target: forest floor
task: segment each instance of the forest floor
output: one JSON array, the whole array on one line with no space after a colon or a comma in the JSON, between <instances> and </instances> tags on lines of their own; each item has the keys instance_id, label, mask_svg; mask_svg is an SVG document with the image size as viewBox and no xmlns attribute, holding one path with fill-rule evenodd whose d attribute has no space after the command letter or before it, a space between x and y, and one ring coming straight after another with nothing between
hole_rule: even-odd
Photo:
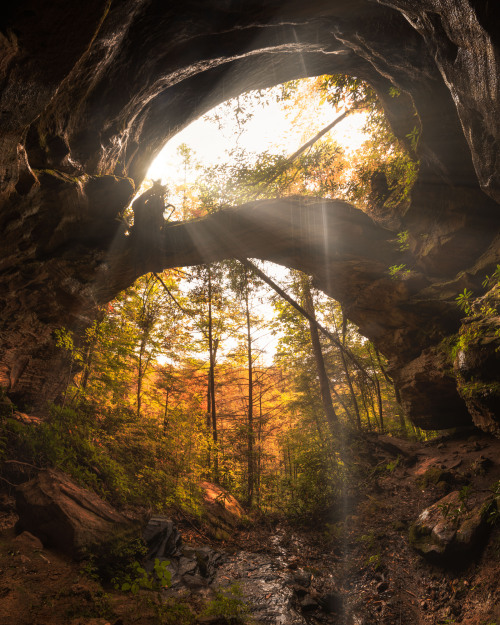
<instances>
[{"instance_id":1,"label":"forest floor","mask_svg":"<svg viewBox=\"0 0 500 625\"><path fill-rule=\"evenodd\" d=\"M227 542L209 541L211 548L225 552L226 562L213 585L228 586L238 584L244 600L250 607L250 622L289 625L297 623L325 623L353 625L414 625L456 623L467 625L500 625L500 524L491 527L484 545L475 549L470 558L455 563L453 568L426 562L409 544L408 531L411 524L425 508L442 498L449 491L470 484L470 496L488 490L500 477L500 440L477 432L438 439L422 444L375 436L369 439L359 460L364 468L364 486L355 499L350 498L344 522L325 523L325 519L304 527L281 520L261 520L236 532ZM142 591L135 595L104 587L95 579L91 568L42 547L25 535L15 536L13 525L17 517L10 501L5 495L0 505L0 625L148 625L162 622L166 625L200 622L207 623L229 623L234 606L241 603L230 594L216 595L213 587L184 591L160 608L155 593ZM252 588L263 588L268 593L259 599L272 605L274 582L279 578L288 612L260 612L251 608L258 598L252 596ZM178 519L184 543L199 544L208 542L191 523ZM220 606L219 617L200 614L207 601ZM423 477L438 475L443 478L436 483Z\"/></svg>"}]
</instances>

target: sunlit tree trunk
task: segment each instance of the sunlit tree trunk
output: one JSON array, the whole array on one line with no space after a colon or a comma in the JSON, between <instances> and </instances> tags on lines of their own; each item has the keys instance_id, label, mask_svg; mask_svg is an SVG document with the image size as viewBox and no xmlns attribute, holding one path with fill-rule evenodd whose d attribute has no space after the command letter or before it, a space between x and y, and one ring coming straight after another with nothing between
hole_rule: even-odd
<instances>
[{"instance_id":1,"label":"sunlit tree trunk","mask_svg":"<svg viewBox=\"0 0 500 625\"><path fill-rule=\"evenodd\" d=\"M163 430L164 434L167 432L169 423L168 412L169 406L169 402L170 388L167 388L166 392L165 405L164 415L163 426Z\"/></svg>"},{"instance_id":2,"label":"sunlit tree trunk","mask_svg":"<svg viewBox=\"0 0 500 625\"><path fill-rule=\"evenodd\" d=\"M254 431L253 406L253 373L251 328L249 302L248 283L248 275L245 268L245 281L244 294L247 337L248 371L248 418L247 425L248 429L247 442L248 447L247 470L248 474L247 481L247 501L248 507L252 507L254 496L254 484L255 480L254 469L254 439L255 435Z\"/></svg>"},{"instance_id":3,"label":"sunlit tree trunk","mask_svg":"<svg viewBox=\"0 0 500 625\"><path fill-rule=\"evenodd\" d=\"M262 420L263 416L262 411L262 383L261 385L259 395L259 419L257 433L257 448L256 479L256 499L257 507L261 508L260 507L261 501L261 481L262 459Z\"/></svg>"},{"instance_id":4,"label":"sunlit tree trunk","mask_svg":"<svg viewBox=\"0 0 500 625\"><path fill-rule=\"evenodd\" d=\"M369 408L366 401L366 397L365 394L366 390L366 386L364 382L361 382L359 386L360 390L362 403L364 408L367 419L368 428L371 432L372 426L369 413Z\"/></svg>"},{"instance_id":5,"label":"sunlit tree trunk","mask_svg":"<svg viewBox=\"0 0 500 625\"><path fill-rule=\"evenodd\" d=\"M331 433L335 435L338 431L339 421L332 402L328 378L327 375L317 326L313 322L309 320L309 328L312 347L319 381L322 404ZM301 282L303 300L304 304L304 308L311 317L315 318L315 311L308 278L304 276Z\"/></svg>"},{"instance_id":6,"label":"sunlit tree trunk","mask_svg":"<svg viewBox=\"0 0 500 625\"><path fill-rule=\"evenodd\" d=\"M380 426L380 430L383 434L384 430L384 421L383 406L380 382L377 375L376 368L372 353L369 346L368 351L372 365L373 374L372 378L371 378L375 387L377 398L379 416Z\"/></svg>"},{"instance_id":7,"label":"sunlit tree trunk","mask_svg":"<svg viewBox=\"0 0 500 625\"><path fill-rule=\"evenodd\" d=\"M141 338L139 352L139 356L137 378L137 392L136 397L137 411L137 415L139 418L141 412L142 402L142 388L143 380L145 372L146 365L145 360L145 351L147 338L144 334Z\"/></svg>"},{"instance_id":8,"label":"sunlit tree trunk","mask_svg":"<svg viewBox=\"0 0 500 625\"><path fill-rule=\"evenodd\" d=\"M359 431L362 429L360 413L356 395L353 385L351 374L348 365L344 350L339 350L347 382L349 389L356 418L356 424ZM347 325L347 319L342 310L342 344L345 348L346 341Z\"/></svg>"},{"instance_id":9,"label":"sunlit tree trunk","mask_svg":"<svg viewBox=\"0 0 500 625\"><path fill-rule=\"evenodd\" d=\"M213 339L212 297L212 290L211 269L208 265L208 331L209 353L209 371L208 390L209 399L207 400L209 404L209 409L207 417L208 427L211 423L212 430L213 454L214 478L216 482L218 479L218 456L217 445L218 441L217 420L215 394L215 355L216 345Z\"/></svg>"}]
</instances>

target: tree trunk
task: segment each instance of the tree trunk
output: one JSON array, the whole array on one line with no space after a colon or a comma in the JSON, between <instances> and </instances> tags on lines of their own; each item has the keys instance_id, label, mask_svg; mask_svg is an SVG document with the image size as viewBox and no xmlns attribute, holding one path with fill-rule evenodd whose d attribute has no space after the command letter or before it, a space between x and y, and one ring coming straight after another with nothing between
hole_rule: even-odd
<instances>
[{"instance_id":1,"label":"tree trunk","mask_svg":"<svg viewBox=\"0 0 500 625\"><path fill-rule=\"evenodd\" d=\"M320 390L323 407L329 428L333 435L338 434L339 425L339 421L332 402L330 390L317 326L310 320L308 320L312 347L318 376L320 384ZM313 319L315 319L314 303L312 297L309 284L309 279L304 276L301 282L303 301L304 299L304 308Z\"/></svg>"},{"instance_id":2,"label":"tree trunk","mask_svg":"<svg viewBox=\"0 0 500 625\"><path fill-rule=\"evenodd\" d=\"M376 370L375 364L370 348L368 350L374 373L373 378L373 382L375 386L379 411L380 428L382 433L384 432L384 424L383 405L381 391L380 382L377 375ZM381 366L380 358L378 361L380 366Z\"/></svg>"},{"instance_id":3,"label":"tree trunk","mask_svg":"<svg viewBox=\"0 0 500 625\"><path fill-rule=\"evenodd\" d=\"M351 376L348 365L347 360L345 356L345 351L341 349L340 353L343 366L351 396L356 418L356 422L358 430L361 431L362 427L359 408L356 395L354 389ZM345 348L346 337L347 323L347 319L343 312L341 308L342 316L342 343Z\"/></svg>"},{"instance_id":4,"label":"tree trunk","mask_svg":"<svg viewBox=\"0 0 500 625\"><path fill-rule=\"evenodd\" d=\"M215 346L213 338L212 300L212 292L211 269L208 265L208 330L209 352L209 401L210 409L208 418L211 419L212 430L213 452L214 480L218 482L218 454L217 445L218 441L217 422L215 394Z\"/></svg>"},{"instance_id":5,"label":"tree trunk","mask_svg":"<svg viewBox=\"0 0 500 625\"><path fill-rule=\"evenodd\" d=\"M247 439L248 443L248 455L247 459L248 475L247 489L248 487L247 502L248 507L252 507L254 495L254 483L255 479L254 472L254 434L253 411L253 374L252 351L251 326L250 321L248 275L245 267L245 308L247 332L248 371L248 435Z\"/></svg>"},{"instance_id":6,"label":"tree trunk","mask_svg":"<svg viewBox=\"0 0 500 625\"><path fill-rule=\"evenodd\" d=\"M136 397L137 409L137 417L140 417L142 402L142 383L144 375L144 355L145 349L146 339L144 336L141 338L141 342L139 352L138 372L137 379L137 393Z\"/></svg>"},{"instance_id":7,"label":"tree trunk","mask_svg":"<svg viewBox=\"0 0 500 625\"><path fill-rule=\"evenodd\" d=\"M164 435L166 434L168 427L169 424L168 419L169 397L170 393L170 389L168 387L167 389L165 403L164 419L163 424L163 431Z\"/></svg>"}]
</instances>

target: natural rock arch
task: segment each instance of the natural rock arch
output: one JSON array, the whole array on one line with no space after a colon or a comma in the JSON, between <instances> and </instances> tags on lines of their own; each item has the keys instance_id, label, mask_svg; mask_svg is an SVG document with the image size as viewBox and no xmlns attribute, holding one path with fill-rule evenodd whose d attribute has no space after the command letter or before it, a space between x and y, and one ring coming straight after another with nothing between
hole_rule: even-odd
<instances>
[{"instance_id":1,"label":"natural rock arch","mask_svg":"<svg viewBox=\"0 0 500 625\"><path fill-rule=\"evenodd\" d=\"M201 6L192 0L174 8L159 0L92 1L85 6L43 1L22 3L5 16L0 42L1 109L0 218L3 240L0 270L0 383L25 404L57 395L59 380L52 370L64 357L54 348L53 329L62 325L79 331L91 320L95 303L106 300L115 288L149 268L190 261L195 255L189 237L215 237L221 249L220 232L248 241L248 254L290 263L312 272L318 285L344 302L349 315L390 359L408 411L420 426L438 428L468 422L469 416L457 392L453 365L442 340L458 331L461 319L453 300L465 286L481 294L483 277L499 262L498 205L500 194L498 156L498 11L468 0L348 0L252 2L243 10L231 1L214 0ZM395 131L401 140L416 126L421 130L417 149L421 167L408 212L394 216L410 236L409 264L413 270L408 280L391 282L383 270L394 254L394 232L384 230L371 219L340 203L304 203L297 200L248 206L189 225L174 225L165 231L165 249L153 260L146 260L125 236L118 218L165 140L213 105L246 89L267 86L292 78L337 71L357 75L370 82L377 91ZM293 254L284 244L276 251L272 220L286 210L290 228L299 214L318 224L325 208L337 225L341 221L347 238L341 256L326 263L313 245L309 251L295 241ZM376 240L374 255L354 260L363 266L358 289L328 282L327 271L348 271L350 245L359 246L367 248ZM495 428L495 412L490 406L487 418L475 416L483 427ZM314 226L315 236L333 238L336 231ZM308 224L299 223L300 236L313 236ZM403 94L394 100L387 94L391 84ZM255 250L256 240L269 242L269 250ZM119 279L108 281L110 267Z\"/></svg>"}]
</instances>

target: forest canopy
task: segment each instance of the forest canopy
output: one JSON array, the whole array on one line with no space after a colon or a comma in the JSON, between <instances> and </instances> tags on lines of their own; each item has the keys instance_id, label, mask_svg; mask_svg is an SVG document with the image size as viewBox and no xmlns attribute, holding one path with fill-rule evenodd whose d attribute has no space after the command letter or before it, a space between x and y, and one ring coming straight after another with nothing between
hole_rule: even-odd
<instances>
[{"instance_id":1,"label":"forest canopy","mask_svg":"<svg viewBox=\"0 0 500 625\"><path fill-rule=\"evenodd\" d=\"M198 485L203 478L219 483L253 510L301 517L331 510L344 490L350 467L345 454L346 439L367 430L416 436L420 433L405 420L384 358L346 317L340 305L315 289L309 276L266 263L248 264L232 260L146 275L104 307L80 343L63 327L58 332L58 343L69 355L68 385L59 405L51 407L52 417L24 438L12 421L6 425L6 435L20 456L38 466L57 466L113 502L146 504L160 510L176 505L196 513ZM419 166L413 151L418 140L418 126L403 146L393 135L373 89L359 80L341 76L324 76L313 80L298 81L270 90L247 94L225 103L207 115L208 123L220 125L229 118L239 133L224 163L200 164L195 149L183 143L177 148L182 173L170 187L164 219L187 220L255 199L296 195L345 199L363 209L401 207L403 212ZM306 121L301 148L292 153L279 147L251 153L239 142L257 109L278 99L295 122ZM331 115L362 115L364 122L362 146L354 152L329 132L313 138L308 122L318 104L329 107ZM268 273L298 306L293 306L261 279ZM406 233L400 232L394 244L404 251ZM125 218L133 230L132 210ZM393 279L401 279L401 271L392 270ZM139 193L153 184L147 180ZM395 89L389 96L400 97Z\"/></svg>"}]
</instances>

